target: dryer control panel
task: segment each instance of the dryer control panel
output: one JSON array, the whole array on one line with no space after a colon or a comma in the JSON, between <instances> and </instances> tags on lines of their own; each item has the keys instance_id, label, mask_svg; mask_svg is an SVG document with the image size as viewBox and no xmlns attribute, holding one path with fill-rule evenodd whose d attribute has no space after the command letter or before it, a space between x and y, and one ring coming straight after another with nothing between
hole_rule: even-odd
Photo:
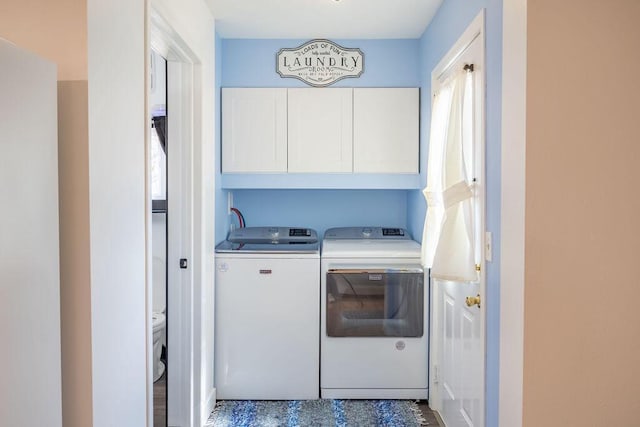
<instances>
[{"instance_id":1,"label":"dryer control panel","mask_svg":"<svg viewBox=\"0 0 640 427\"><path fill-rule=\"evenodd\" d=\"M407 231L402 228L386 227L340 227L328 229L325 233L324 239L342 240L340 239L358 240L372 239L379 240L411 240L411 237Z\"/></svg>"}]
</instances>

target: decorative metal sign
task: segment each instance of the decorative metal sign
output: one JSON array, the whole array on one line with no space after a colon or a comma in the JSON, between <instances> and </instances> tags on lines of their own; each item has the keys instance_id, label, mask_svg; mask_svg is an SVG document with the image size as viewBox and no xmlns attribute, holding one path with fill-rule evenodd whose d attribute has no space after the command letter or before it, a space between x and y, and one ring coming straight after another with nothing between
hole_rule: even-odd
<instances>
[{"instance_id":1,"label":"decorative metal sign","mask_svg":"<svg viewBox=\"0 0 640 427\"><path fill-rule=\"evenodd\" d=\"M314 87L325 87L345 78L358 78L364 71L364 53L358 48L345 48L328 40L322 39L314 39L296 48L283 48L278 52L276 70L281 77L296 78Z\"/></svg>"}]
</instances>

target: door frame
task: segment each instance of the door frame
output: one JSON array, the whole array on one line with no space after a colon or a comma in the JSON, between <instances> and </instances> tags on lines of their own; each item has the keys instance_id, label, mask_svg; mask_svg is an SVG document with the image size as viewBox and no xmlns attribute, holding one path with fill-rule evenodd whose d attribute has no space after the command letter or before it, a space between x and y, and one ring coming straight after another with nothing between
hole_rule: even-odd
<instances>
[{"instance_id":1,"label":"door frame","mask_svg":"<svg viewBox=\"0 0 640 427\"><path fill-rule=\"evenodd\" d=\"M486 168L485 164L486 142L486 59L485 44L486 40L485 23L485 12L483 8L433 70L431 76L431 101L437 90L442 83L450 74L460 57L479 36L480 38L480 59L474 72L479 74L476 82L479 101L475 113L481 118L477 121L480 125L476 132L476 139L478 143L475 148L478 167L481 173L476 174L476 187L483 205L480 216L481 241L477 242L480 253L480 295L486 299L486 248L484 243L486 227ZM439 290L433 284L430 286L431 316L429 363L429 405L435 411L442 410L442 396L439 386L439 378L438 367L442 365L440 358L443 337L442 333L444 325L440 323L441 309L436 305L439 300ZM480 308L481 332L483 338L481 353L483 358L482 365L484 367L482 391L483 424L486 420L486 373L486 300L483 300Z\"/></svg>"},{"instance_id":2,"label":"door frame","mask_svg":"<svg viewBox=\"0 0 640 427\"><path fill-rule=\"evenodd\" d=\"M168 21L153 5L151 1L147 1L147 35L145 51L147 80L145 88L146 112L150 116L150 107L148 99L151 48L167 59L167 161L167 300L166 308L167 330L167 421L169 426L192 426L195 420L194 413L196 394L195 368L197 364L194 335L194 213L194 169L193 165L194 137L198 119L195 103L195 92L194 71L198 63L198 58L179 35L173 30ZM147 418L149 427L153 427L153 381L152 276L150 162L149 143L146 147L147 199L149 205L146 211L147 310ZM185 269L181 269L178 264L179 258L187 258L190 265Z\"/></svg>"},{"instance_id":3,"label":"door frame","mask_svg":"<svg viewBox=\"0 0 640 427\"><path fill-rule=\"evenodd\" d=\"M524 323L525 271L525 220L526 176L527 28L528 0L508 0L503 2L502 71L501 200L500 299L499 404L498 424L502 427L522 426L523 420Z\"/></svg>"}]
</instances>

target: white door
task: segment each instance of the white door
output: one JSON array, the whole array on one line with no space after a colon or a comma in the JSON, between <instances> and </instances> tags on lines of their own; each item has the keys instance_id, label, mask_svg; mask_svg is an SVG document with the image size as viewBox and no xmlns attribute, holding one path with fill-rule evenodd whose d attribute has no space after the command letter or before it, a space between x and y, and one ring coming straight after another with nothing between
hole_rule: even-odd
<instances>
[{"instance_id":1,"label":"white door","mask_svg":"<svg viewBox=\"0 0 640 427\"><path fill-rule=\"evenodd\" d=\"M194 416L190 407L194 398L190 385L193 383L193 359L189 351L195 346L192 332L193 278L195 266L193 256L193 176L192 129L190 125L192 99L190 90L193 86L191 65L170 54L167 63L167 152L168 172L167 185L167 317L167 361L168 365L167 386L167 418L169 426L190 426ZM188 259L187 269L180 268L180 258Z\"/></svg>"},{"instance_id":2,"label":"white door","mask_svg":"<svg viewBox=\"0 0 640 427\"><path fill-rule=\"evenodd\" d=\"M352 172L352 143L353 139L352 126L353 121L352 112L352 88L301 88L303 89L288 89L288 172L313 173Z\"/></svg>"},{"instance_id":3,"label":"white door","mask_svg":"<svg viewBox=\"0 0 640 427\"><path fill-rule=\"evenodd\" d=\"M482 12L474 21L451 50L434 70L432 77L432 89L433 93L456 71L467 68L467 93L471 93L468 114L463 126L470 133L473 147L468 147L474 185L473 199L476 262L480 273L478 282L466 283L437 280L432 280L432 335L430 404L434 410L438 411L447 427L483 427L485 423L485 309L482 298L485 294L484 249L485 211L484 124L484 18Z\"/></svg>"},{"instance_id":4,"label":"white door","mask_svg":"<svg viewBox=\"0 0 640 427\"><path fill-rule=\"evenodd\" d=\"M468 308L465 302L467 296L479 294L479 283L463 283L443 281L434 281L433 286L439 289L437 293L439 299L441 327L443 331L440 363L438 372L442 406L438 409L447 427L464 426L484 426L483 392L484 380L483 375L483 322L480 308L476 304Z\"/></svg>"},{"instance_id":5,"label":"white door","mask_svg":"<svg viewBox=\"0 0 640 427\"><path fill-rule=\"evenodd\" d=\"M62 426L61 381L60 279L59 258L57 106L56 65L0 39L0 204L0 309L0 426L41 425Z\"/></svg>"}]
</instances>

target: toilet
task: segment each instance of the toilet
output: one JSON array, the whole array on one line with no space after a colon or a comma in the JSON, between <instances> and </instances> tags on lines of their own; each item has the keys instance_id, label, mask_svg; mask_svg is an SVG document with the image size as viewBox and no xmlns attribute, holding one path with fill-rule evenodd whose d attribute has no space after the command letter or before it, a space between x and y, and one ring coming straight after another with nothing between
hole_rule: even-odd
<instances>
[{"instance_id":1,"label":"toilet","mask_svg":"<svg viewBox=\"0 0 640 427\"><path fill-rule=\"evenodd\" d=\"M163 347L165 346L165 333L166 319L164 314L155 312L152 314L153 324L153 381L155 382L162 377L165 370L165 364L161 359Z\"/></svg>"},{"instance_id":2,"label":"toilet","mask_svg":"<svg viewBox=\"0 0 640 427\"><path fill-rule=\"evenodd\" d=\"M166 302L166 262L160 257L153 256L153 271L152 275L153 287L153 311L152 315L153 335L153 381L155 382L162 377L165 371L165 363L161 359L163 348L166 347L166 318L165 314Z\"/></svg>"}]
</instances>

